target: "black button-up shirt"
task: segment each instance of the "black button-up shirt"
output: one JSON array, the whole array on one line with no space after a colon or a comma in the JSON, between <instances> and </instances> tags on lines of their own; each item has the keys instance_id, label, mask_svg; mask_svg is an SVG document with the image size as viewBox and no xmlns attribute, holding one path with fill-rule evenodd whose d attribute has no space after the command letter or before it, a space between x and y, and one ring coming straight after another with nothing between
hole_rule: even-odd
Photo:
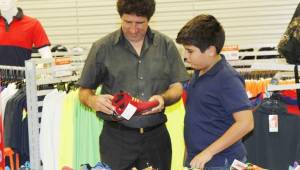
<instances>
[{"instance_id":1,"label":"black button-up shirt","mask_svg":"<svg viewBox=\"0 0 300 170\"><path fill-rule=\"evenodd\" d=\"M173 41L166 36L149 28L147 31L140 56L136 52L131 44L127 40L120 29L102 38L94 43L91 49L85 64L79 84L81 87L95 89L100 85L102 85L102 89L101 94L113 94L117 93L121 90L129 92L133 96L147 101L151 96L162 93L168 89L171 84L188 80L188 76L181 58ZM162 123L166 122L166 116L162 113L144 116L134 116L129 121L125 120L120 122L127 126L137 128L153 126ZM100 114L102 118L107 116L104 114Z\"/></svg>"}]
</instances>

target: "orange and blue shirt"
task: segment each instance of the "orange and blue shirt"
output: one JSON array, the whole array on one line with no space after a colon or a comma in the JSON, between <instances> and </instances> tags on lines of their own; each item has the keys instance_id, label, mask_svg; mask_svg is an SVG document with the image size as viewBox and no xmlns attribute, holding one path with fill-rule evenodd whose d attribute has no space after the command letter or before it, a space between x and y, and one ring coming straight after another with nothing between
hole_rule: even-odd
<instances>
[{"instance_id":1,"label":"orange and blue shirt","mask_svg":"<svg viewBox=\"0 0 300 170\"><path fill-rule=\"evenodd\" d=\"M22 9L18 7L18 12L16 16L14 16L13 20L9 25L4 17L0 14L0 65L23 66L25 65L25 60L31 59L31 52L33 46L38 49L50 45L47 35L41 24L37 19L24 15Z\"/></svg>"}]
</instances>

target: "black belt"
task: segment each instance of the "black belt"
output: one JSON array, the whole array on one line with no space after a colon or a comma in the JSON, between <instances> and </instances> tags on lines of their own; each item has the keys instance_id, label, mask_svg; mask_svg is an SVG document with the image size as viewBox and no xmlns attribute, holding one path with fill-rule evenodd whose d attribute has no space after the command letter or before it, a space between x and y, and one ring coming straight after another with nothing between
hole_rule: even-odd
<instances>
[{"instance_id":1,"label":"black belt","mask_svg":"<svg viewBox=\"0 0 300 170\"><path fill-rule=\"evenodd\" d=\"M151 131L162 126L163 124L164 126L164 123L156 125L151 127L141 128L136 128L128 127L113 121L105 121L105 124L112 128L116 129L120 129L124 130L133 131L137 132L141 134Z\"/></svg>"}]
</instances>

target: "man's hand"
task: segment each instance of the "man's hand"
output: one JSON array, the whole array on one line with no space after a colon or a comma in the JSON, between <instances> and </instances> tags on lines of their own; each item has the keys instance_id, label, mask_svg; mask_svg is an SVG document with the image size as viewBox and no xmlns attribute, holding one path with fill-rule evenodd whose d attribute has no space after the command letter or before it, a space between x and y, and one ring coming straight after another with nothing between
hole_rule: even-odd
<instances>
[{"instance_id":1,"label":"man's hand","mask_svg":"<svg viewBox=\"0 0 300 170\"><path fill-rule=\"evenodd\" d=\"M143 115L147 115L156 113L161 112L164 108L164 100L162 96L160 95L156 95L152 96L149 100L150 101L155 101L155 100L159 102L159 105L158 106L151 109L151 110L141 114Z\"/></svg>"},{"instance_id":2,"label":"man's hand","mask_svg":"<svg viewBox=\"0 0 300 170\"><path fill-rule=\"evenodd\" d=\"M204 151L195 156L190 163L191 168L204 169L206 163L210 161L212 159L213 155L207 151L204 150Z\"/></svg>"},{"instance_id":3,"label":"man's hand","mask_svg":"<svg viewBox=\"0 0 300 170\"><path fill-rule=\"evenodd\" d=\"M115 108L114 107L112 104L112 102L113 96L111 95L105 94L107 95L95 95L89 96L87 104L93 109L96 111L99 111L107 114L112 115Z\"/></svg>"}]
</instances>

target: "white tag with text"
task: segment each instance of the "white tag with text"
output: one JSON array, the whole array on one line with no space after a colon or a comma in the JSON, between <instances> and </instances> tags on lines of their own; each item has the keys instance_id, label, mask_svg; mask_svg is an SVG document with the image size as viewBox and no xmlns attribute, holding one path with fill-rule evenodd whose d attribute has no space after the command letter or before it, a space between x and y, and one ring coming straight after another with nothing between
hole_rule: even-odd
<instances>
[{"instance_id":1,"label":"white tag with text","mask_svg":"<svg viewBox=\"0 0 300 170\"><path fill-rule=\"evenodd\" d=\"M121 115L121 116L127 120L128 120L133 116L137 109L136 107L129 103L124 111Z\"/></svg>"},{"instance_id":2,"label":"white tag with text","mask_svg":"<svg viewBox=\"0 0 300 170\"><path fill-rule=\"evenodd\" d=\"M269 132L278 132L278 115L269 115Z\"/></svg>"},{"instance_id":3,"label":"white tag with text","mask_svg":"<svg viewBox=\"0 0 300 170\"><path fill-rule=\"evenodd\" d=\"M232 164L230 170L245 170L247 168L247 164L246 164L235 159Z\"/></svg>"}]
</instances>

